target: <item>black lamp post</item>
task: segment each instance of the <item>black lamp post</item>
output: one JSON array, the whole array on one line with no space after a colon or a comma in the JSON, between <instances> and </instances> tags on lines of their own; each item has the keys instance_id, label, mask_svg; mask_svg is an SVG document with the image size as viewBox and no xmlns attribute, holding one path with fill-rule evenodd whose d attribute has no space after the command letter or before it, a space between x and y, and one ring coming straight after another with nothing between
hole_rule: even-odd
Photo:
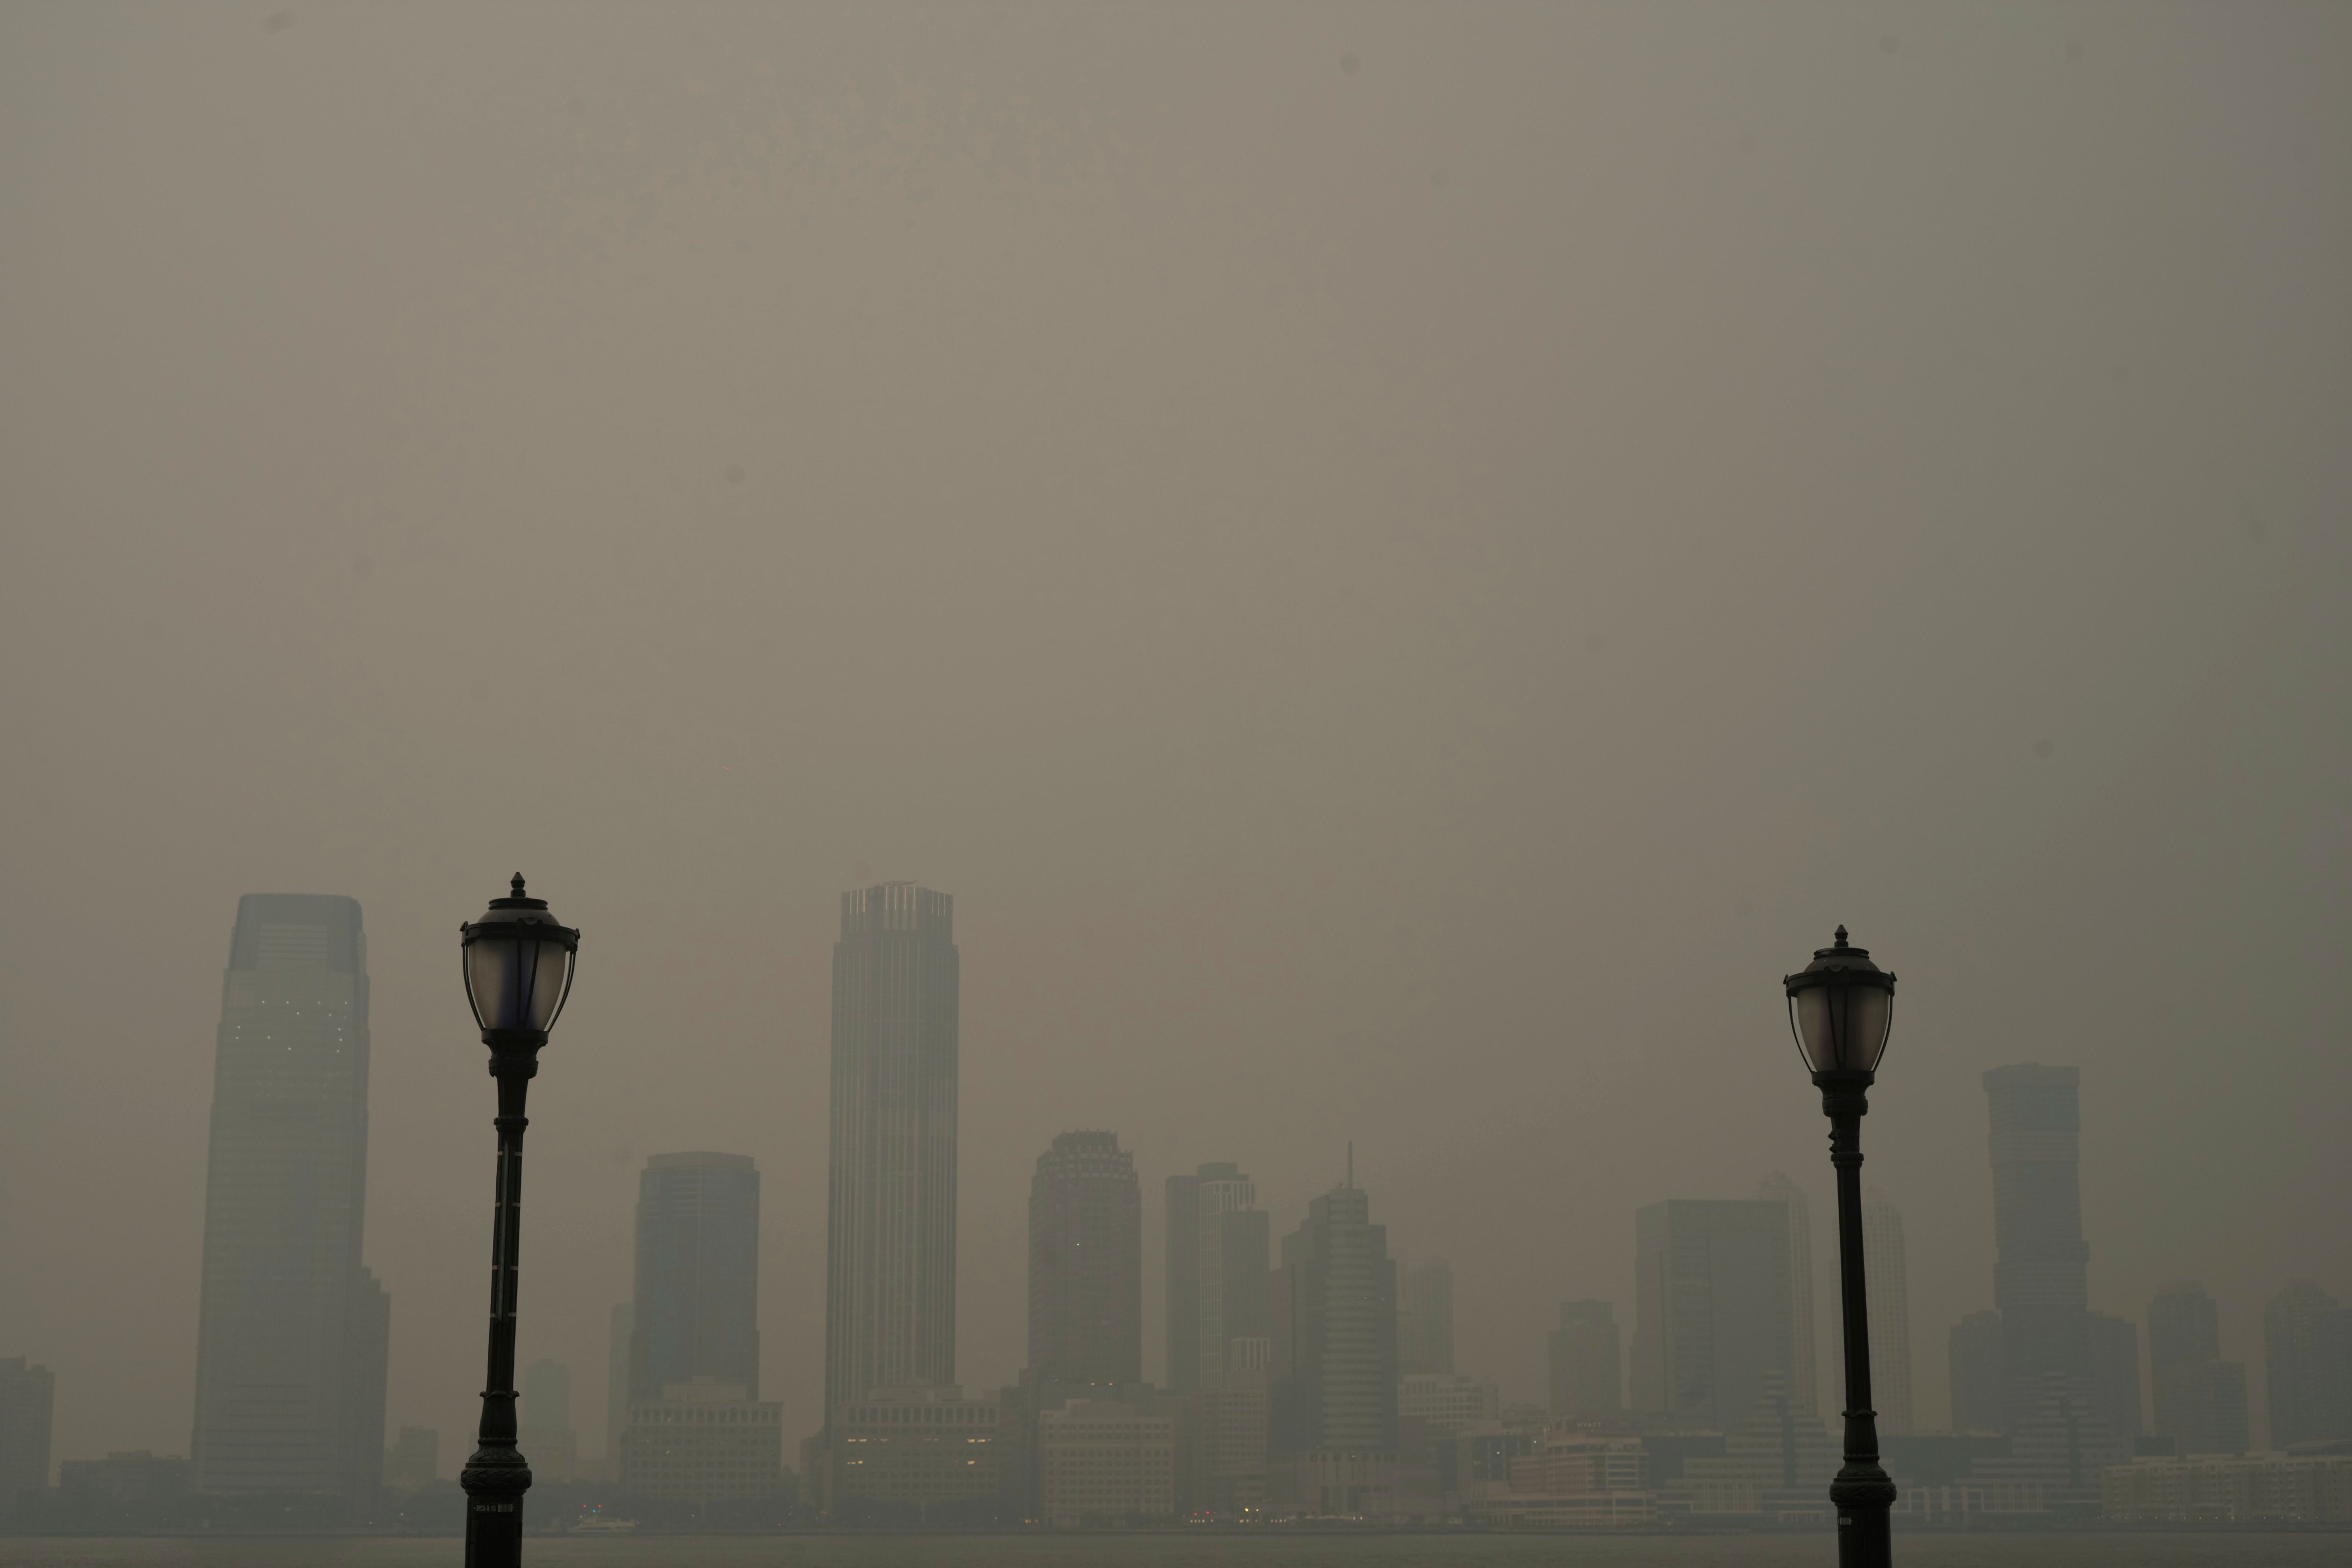
<instances>
[{"instance_id":1,"label":"black lamp post","mask_svg":"<svg viewBox=\"0 0 2352 1568\"><path fill-rule=\"evenodd\" d=\"M1845 927L1837 928L1833 946L1816 951L1811 964L1784 980L1792 1028L1831 1122L1832 1160L1836 1173L1847 1408L1844 1413L1843 1464L1830 1490L1838 1522L1840 1568L1885 1568L1891 1562L1890 1513L1897 1490L1881 1465L1872 1398L1860 1185L1859 1120L1867 1112L1866 1096L1890 1031L1895 976L1874 966L1866 950L1849 946Z\"/></svg>"},{"instance_id":2,"label":"black lamp post","mask_svg":"<svg viewBox=\"0 0 2352 1568\"><path fill-rule=\"evenodd\" d=\"M517 873L509 897L492 900L480 921L461 926L466 989L498 1082L497 1161L487 1385L476 1450L461 1471L460 1483L467 1497L465 1568L517 1568L520 1561L523 1497L533 1479L518 1447L514 1374L521 1158L528 1084L571 987L580 932L556 923L544 900L525 897L524 878Z\"/></svg>"}]
</instances>

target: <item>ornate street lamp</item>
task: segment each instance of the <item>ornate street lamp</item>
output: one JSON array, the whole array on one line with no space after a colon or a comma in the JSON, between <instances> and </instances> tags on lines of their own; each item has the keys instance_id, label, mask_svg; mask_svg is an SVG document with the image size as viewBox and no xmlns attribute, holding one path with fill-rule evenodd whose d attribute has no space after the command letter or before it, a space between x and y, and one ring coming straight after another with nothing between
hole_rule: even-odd
<instances>
[{"instance_id":1,"label":"ornate street lamp","mask_svg":"<svg viewBox=\"0 0 2352 1568\"><path fill-rule=\"evenodd\" d=\"M569 995L580 932L555 922L545 900L527 897L522 875L512 878L510 897L492 900L480 921L461 925L466 990L498 1083L496 1193L487 1384L476 1451L461 1471L460 1483L467 1497L465 1568L517 1568L520 1561L523 1497L533 1479L518 1447L514 1375L521 1161L528 1083L537 1071L537 1058Z\"/></svg>"},{"instance_id":2,"label":"ornate street lamp","mask_svg":"<svg viewBox=\"0 0 2352 1568\"><path fill-rule=\"evenodd\" d=\"M1847 1407L1844 1413L1843 1464L1830 1490L1837 1516L1841 1568L1886 1568L1891 1562L1890 1511L1897 1491L1881 1465L1872 1398L1860 1181L1859 1124L1867 1109L1866 1096L1890 1031L1895 976L1873 964L1865 949L1852 947L1841 924L1832 947L1817 950L1806 969L1784 978L1791 1027L1831 1122L1832 1160L1836 1174Z\"/></svg>"}]
</instances>

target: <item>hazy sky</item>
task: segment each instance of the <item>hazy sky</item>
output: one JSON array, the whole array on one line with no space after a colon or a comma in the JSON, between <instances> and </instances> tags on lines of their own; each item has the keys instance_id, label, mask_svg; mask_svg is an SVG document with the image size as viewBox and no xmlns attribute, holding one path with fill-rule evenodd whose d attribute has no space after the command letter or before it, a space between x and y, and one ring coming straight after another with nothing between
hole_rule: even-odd
<instances>
[{"instance_id":1,"label":"hazy sky","mask_svg":"<svg viewBox=\"0 0 2352 1568\"><path fill-rule=\"evenodd\" d=\"M763 1380L795 1439L819 1418L829 955L843 888L904 878L954 893L963 963L960 1373L977 1388L1012 1380L1023 1356L1028 1172L1055 1131L1108 1127L1136 1151L1147 1189L1147 1372L1159 1372L1161 1179L1224 1158L1255 1173L1279 1235L1355 1160L1394 1247L1455 1264L1463 1366L1534 1400L1557 1302L1598 1294L1631 1326L1633 1210L1665 1196L1743 1196L1777 1167L1810 1191L1828 1268L1826 1128L1787 1035L1778 982L1843 921L1902 980L1865 1173L1906 1215L1921 1424L1946 1421L1945 1331L1991 1297L1983 1069L2020 1059L2081 1065L2093 1304L2138 1319L2158 1285L2198 1278L2221 1300L2226 1351L2260 1363L2259 1307L2292 1276L2352 1294L2352 8L2321 5L944 6L16 4L0 11L0 1342L56 1369L58 1457L187 1445L213 1031L238 894L341 892L363 902L374 985L369 1259L394 1298L392 1422L437 1426L452 1474L478 1412L493 1097L458 982L456 931L519 868L584 935L578 987L533 1091L521 1354L571 1363L584 1452L600 1449L607 1307L626 1296L636 1172L653 1152L740 1151L764 1173Z\"/></svg>"}]
</instances>

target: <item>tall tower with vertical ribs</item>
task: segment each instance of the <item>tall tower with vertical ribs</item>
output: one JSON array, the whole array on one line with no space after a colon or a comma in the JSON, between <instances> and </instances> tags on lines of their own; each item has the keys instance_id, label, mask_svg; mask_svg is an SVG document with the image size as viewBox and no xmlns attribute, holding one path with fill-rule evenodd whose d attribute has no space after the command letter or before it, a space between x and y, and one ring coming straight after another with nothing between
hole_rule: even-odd
<instances>
[{"instance_id":1,"label":"tall tower with vertical ribs","mask_svg":"<svg viewBox=\"0 0 2352 1568\"><path fill-rule=\"evenodd\" d=\"M211 1114L192 1453L194 1487L204 1493L336 1494L362 1508L375 1497L383 1458L390 1305L385 1291L362 1263L368 1124L368 988L360 905L351 898L328 895L249 894L240 900L225 981Z\"/></svg>"},{"instance_id":2,"label":"tall tower with vertical ribs","mask_svg":"<svg viewBox=\"0 0 2352 1568\"><path fill-rule=\"evenodd\" d=\"M825 1405L827 1416L878 1386L953 1383L955 1352L959 955L953 941L951 896L898 881L845 893L833 967Z\"/></svg>"}]
</instances>

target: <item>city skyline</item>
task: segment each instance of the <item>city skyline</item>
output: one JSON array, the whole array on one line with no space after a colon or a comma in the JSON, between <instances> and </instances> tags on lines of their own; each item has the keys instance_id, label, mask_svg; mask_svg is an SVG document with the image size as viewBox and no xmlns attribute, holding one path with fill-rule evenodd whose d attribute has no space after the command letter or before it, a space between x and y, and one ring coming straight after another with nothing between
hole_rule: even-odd
<instances>
[{"instance_id":1,"label":"city skyline","mask_svg":"<svg viewBox=\"0 0 2352 1568\"><path fill-rule=\"evenodd\" d=\"M0 7L0 194L12 218L0 380L0 1354L54 1371L58 1458L187 1452L197 1399L206 1178L226 924L244 893L350 896L365 906L370 1043L364 1258L391 1302L386 1429L434 1428L452 1471L478 1415L490 1104L452 929L519 868L586 933L573 1002L533 1084L519 1363L563 1363L592 1455L643 1162L660 1151L740 1151L761 1172L761 1383L795 1441L823 1420L836 895L907 878L956 893L961 963L953 1300L953 1373L979 1394L1015 1379L1026 1352L1026 1205L1035 1154L1066 1131L1115 1128L1144 1182L1143 1371L1166 1376L1164 1179L1234 1162L1279 1237L1344 1174L1347 1146L1401 1255L1452 1263L1458 1369L1537 1404L1560 1303L1601 1300L1634 1332L1636 1208L1748 1196L1780 1170L1808 1197L1818 1408L1834 1404L1829 1169L1777 981L1843 921L1904 978L1863 1173L1904 1215L1918 1427L1948 1420L1951 1326L1995 1302L1984 1072L2031 1060L2080 1069L2079 1196L2092 1310L2137 1330L2168 1285L2201 1283L2263 1440L2268 1308L2294 1280L2343 1302L2351 938L2352 545L2341 422L2351 16L2334 5L1855 14L1843 7L1445 7L952 8L713 7L705 21L509 0L454 32L427 7Z\"/></svg>"}]
</instances>

